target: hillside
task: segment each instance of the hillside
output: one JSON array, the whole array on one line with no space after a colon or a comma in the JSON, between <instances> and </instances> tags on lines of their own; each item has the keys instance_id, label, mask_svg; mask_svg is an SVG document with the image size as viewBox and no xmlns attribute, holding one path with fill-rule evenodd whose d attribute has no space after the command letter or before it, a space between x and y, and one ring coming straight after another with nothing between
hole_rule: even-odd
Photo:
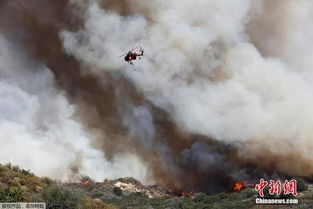
<instances>
[{"instance_id":1,"label":"hillside","mask_svg":"<svg viewBox=\"0 0 313 209\"><path fill-rule=\"evenodd\" d=\"M245 209L249 208L256 209L283 209L287 208L308 209L313 207L313 186L309 185L307 190L300 193L298 197L299 201L299 205L288 207L287 205L273 206L275 205L264 206L255 204L256 193L253 188L247 188L237 192L226 192L213 195L207 195L203 193L184 193L177 196L170 191L157 186L147 186L143 185L138 181L132 178L122 178L114 180L105 180L102 182L94 182L90 179L84 179L78 183L62 183L45 177L41 178L36 176L31 172L9 164L7 165L0 165L0 202L29 202L33 201L46 202L48 207L52 209L56 208L73 209L79 208L88 209L185 209L220 209L224 208L231 209Z\"/></svg>"}]
</instances>

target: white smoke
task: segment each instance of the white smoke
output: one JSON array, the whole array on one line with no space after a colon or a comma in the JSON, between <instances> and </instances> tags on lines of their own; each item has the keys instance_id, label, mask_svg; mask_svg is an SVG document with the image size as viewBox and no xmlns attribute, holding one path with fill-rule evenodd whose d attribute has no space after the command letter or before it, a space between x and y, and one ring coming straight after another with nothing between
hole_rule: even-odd
<instances>
[{"instance_id":1,"label":"white smoke","mask_svg":"<svg viewBox=\"0 0 313 209\"><path fill-rule=\"evenodd\" d=\"M115 12L103 9L94 1L90 1L84 16L85 26L82 30L75 32L65 31L61 33L67 53L73 55L84 64L90 65L93 72L101 76L103 71L117 71L126 76L151 102L169 112L174 120L182 129L192 133L203 134L229 143L238 142L247 143L245 154L252 153L252 159L262 155L261 150L268 150L272 153L287 155L292 153L304 160L312 161L313 113L312 75L311 71L313 51L311 42L313 33L312 14L313 2L305 0L294 1L290 0L277 1L251 1L247 0L231 1L223 0L217 1L199 0L195 1L181 0L168 0L138 1L138 8L131 7L136 14L125 17ZM118 56L133 47L138 42L142 43L146 50L144 59L135 63L136 72ZM308 163L307 171L286 169L285 165L279 168L282 171L300 175L313 173L313 164ZM276 11L275 6L281 9Z\"/></svg>"},{"instance_id":2,"label":"white smoke","mask_svg":"<svg viewBox=\"0 0 313 209\"><path fill-rule=\"evenodd\" d=\"M54 88L54 78L51 72L42 63L33 60L25 55L22 48L18 46L0 34L0 145L0 163L9 163L16 164L25 169L29 169L38 175L50 177L63 180L68 180L76 175L87 175L96 180L101 182L105 178L113 178L129 176L133 176L139 179L144 179L146 174L145 168L142 163L135 155L129 154L115 156L112 161L107 161L101 151L94 148L90 145L90 137L79 123L72 118L76 108L68 102L63 92ZM71 173L76 168L78 168L78 173Z\"/></svg>"},{"instance_id":3,"label":"white smoke","mask_svg":"<svg viewBox=\"0 0 313 209\"><path fill-rule=\"evenodd\" d=\"M258 1L254 0L256 7L252 23L249 29L251 39L265 56L271 56L280 58L289 65L296 71L301 71L312 79L311 67L312 65L313 47L312 43L313 33L313 25L312 20L313 16L312 12L313 8L313 2L306 0L295 1L293 0L279 0L274 2L267 0L262 1L264 6L263 7L257 6Z\"/></svg>"}]
</instances>

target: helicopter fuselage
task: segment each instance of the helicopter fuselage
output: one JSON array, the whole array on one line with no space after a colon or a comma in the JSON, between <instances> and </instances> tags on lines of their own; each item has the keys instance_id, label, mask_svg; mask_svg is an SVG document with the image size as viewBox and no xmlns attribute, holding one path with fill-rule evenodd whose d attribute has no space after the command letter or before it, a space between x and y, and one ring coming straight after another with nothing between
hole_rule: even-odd
<instances>
[{"instance_id":1,"label":"helicopter fuselage","mask_svg":"<svg viewBox=\"0 0 313 209\"><path fill-rule=\"evenodd\" d=\"M130 62L128 61L136 60L136 59L138 55L135 53L129 52L131 53L129 53L124 57L125 61Z\"/></svg>"}]
</instances>

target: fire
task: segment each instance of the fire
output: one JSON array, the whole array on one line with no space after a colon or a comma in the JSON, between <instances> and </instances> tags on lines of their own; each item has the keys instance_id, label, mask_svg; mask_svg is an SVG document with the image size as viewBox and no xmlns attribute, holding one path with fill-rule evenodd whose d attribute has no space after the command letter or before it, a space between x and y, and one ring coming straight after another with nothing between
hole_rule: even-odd
<instances>
[{"instance_id":1,"label":"fire","mask_svg":"<svg viewBox=\"0 0 313 209\"><path fill-rule=\"evenodd\" d=\"M86 180L81 183L85 185L89 184L89 180Z\"/></svg>"},{"instance_id":2,"label":"fire","mask_svg":"<svg viewBox=\"0 0 313 209\"><path fill-rule=\"evenodd\" d=\"M244 188L244 184L240 182L235 182L233 189L235 191L239 191Z\"/></svg>"}]
</instances>

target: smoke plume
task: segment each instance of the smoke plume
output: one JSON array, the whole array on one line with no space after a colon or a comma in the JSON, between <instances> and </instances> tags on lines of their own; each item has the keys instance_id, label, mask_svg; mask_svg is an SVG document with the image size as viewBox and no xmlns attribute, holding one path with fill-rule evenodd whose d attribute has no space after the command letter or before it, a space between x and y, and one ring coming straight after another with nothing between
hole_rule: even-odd
<instances>
[{"instance_id":1,"label":"smoke plume","mask_svg":"<svg viewBox=\"0 0 313 209\"><path fill-rule=\"evenodd\" d=\"M1 99L1 133L4 146L1 155L2 162L10 161L30 168L42 175L65 179L73 175L87 175L98 180L108 177L133 176L145 182L155 182L173 189L203 191L210 193L224 190L236 179L253 179L277 173L283 175L311 176L313 172L312 155L313 94L312 75L310 68L312 64L312 17L313 2L305 0L239 0L235 2L228 1L188 0L153 1L131 0L81 0L68 2L47 0L43 1L35 0L31 3L13 0L1 3L0 39L1 77L0 89ZM136 71L119 56L137 45L145 47L145 55L142 60L134 62Z\"/></svg>"}]
</instances>

